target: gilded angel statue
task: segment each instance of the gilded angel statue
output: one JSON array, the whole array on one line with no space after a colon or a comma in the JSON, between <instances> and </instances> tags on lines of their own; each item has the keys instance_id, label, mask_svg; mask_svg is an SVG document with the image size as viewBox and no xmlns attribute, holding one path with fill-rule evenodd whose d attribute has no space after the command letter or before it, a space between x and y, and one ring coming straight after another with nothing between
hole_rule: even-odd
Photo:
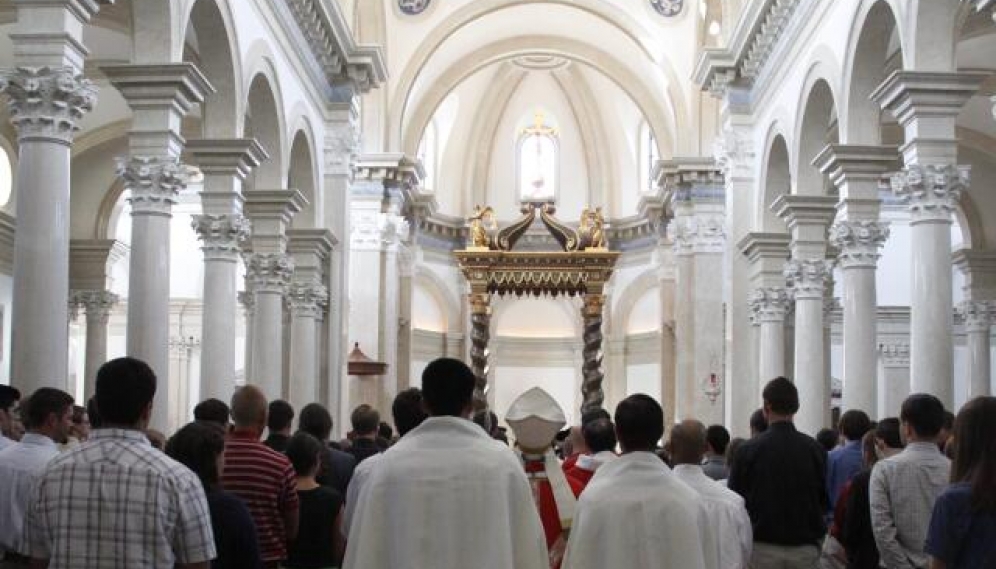
<instances>
[{"instance_id":1,"label":"gilded angel statue","mask_svg":"<svg viewBox=\"0 0 996 569\"><path fill-rule=\"evenodd\" d=\"M588 208L583 209L581 216L579 230L579 237L585 248L598 248L605 249L606 243L604 228L604 218L600 207L592 209Z\"/></svg>"},{"instance_id":2,"label":"gilded angel statue","mask_svg":"<svg viewBox=\"0 0 996 569\"><path fill-rule=\"evenodd\" d=\"M482 207L477 204L473 213L468 219L470 226L470 246L477 248L490 248L490 238L489 233L497 228L497 222L496 222L493 209L489 206Z\"/></svg>"}]
</instances>

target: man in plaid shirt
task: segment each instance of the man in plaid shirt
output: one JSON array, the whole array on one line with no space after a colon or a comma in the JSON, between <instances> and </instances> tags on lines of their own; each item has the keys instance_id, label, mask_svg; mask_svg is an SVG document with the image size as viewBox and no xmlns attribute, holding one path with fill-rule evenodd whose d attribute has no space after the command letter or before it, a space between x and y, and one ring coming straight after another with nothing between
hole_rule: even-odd
<instances>
[{"instance_id":1,"label":"man in plaid shirt","mask_svg":"<svg viewBox=\"0 0 996 569\"><path fill-rule=\"evenodd\" d=\"M96 401L103 423L81 447L52 459L35 489L25 524L25 535L33 566L54 569L174 569L206 569L216 554L209 511L201 482L193 472L152 447L143 432L150 419L157 378L146 363L130 358L121 358L107 363L98 371L96 382Z\"/></svg>"}]
</instances>

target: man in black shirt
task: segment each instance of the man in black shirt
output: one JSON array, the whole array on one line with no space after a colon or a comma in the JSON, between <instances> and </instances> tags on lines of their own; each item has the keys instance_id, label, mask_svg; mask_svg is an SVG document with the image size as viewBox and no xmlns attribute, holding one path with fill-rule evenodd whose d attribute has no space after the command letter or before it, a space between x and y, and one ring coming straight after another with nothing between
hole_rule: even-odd
<instances>
[{"instance_id":1,"label":"man in black shirt","mask_svg":"<svg viewBox=\"0 0 996 569\"><path fill-rule=\"evenodd\" d=\"M351 421L353 432L352 444L347 451L354 456L357 465L366 459L385 450L377 442L380 419L379 413L369 405L364 404L357 407L351 415Z\"/></svg>"},{"instance_id":2,"label":"man in black shirt","mask_svg":"<svg viewBox=\"0 0 996 569\"><path fill-rule=\"evenodd\" d=\"M815 440L795 429L792 419L799 408L798 392L794 384L783 376L768 383L763 392L764 413L769 425L768 430L742 445L734 457L728 486L745 498L754 533L754 549L751 565L752 569L785 568L810 569L815 566L826 531L823 514L829 507L825 482L826 454Z\"/></svg>"},{"instance_id":3,"label":"man in black shirt","mask_svg":"<svg viewBox=\"0 0 996 569\"><path fill-rule=\"evenodd\" d=\"M267 419L268 437L263 442L265 445L278 452L285 453L287 444L290 437L294 411L292 407L287 401L277 399L269 403Z\"/></svg>"}]
</instances>

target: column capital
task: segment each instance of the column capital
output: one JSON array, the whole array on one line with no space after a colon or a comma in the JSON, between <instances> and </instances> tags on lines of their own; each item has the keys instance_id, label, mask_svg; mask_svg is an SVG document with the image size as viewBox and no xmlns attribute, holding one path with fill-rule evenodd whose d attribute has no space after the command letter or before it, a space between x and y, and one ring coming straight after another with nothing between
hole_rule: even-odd
<instances>
[{"instance_id":1,"label":"column capital","mask_svg":"<svg viewBox=\"0 0 996 569\"><path fill-rule=\"evenodd\" d=\"M379 154L366 154L358 157L355 169L354 185L350 192L354 198L383 198L392 193L403 190L405 186L418 186L425 177L425 171L421 162L402 153L383 153Z\"/></svg>"},{"instance_id":2,"label":"column capital","mask_svg":"<svg viewBox=\"0 0 996 569\"><path fill-rule=\"evenodd\" d=\"M910 368L910 347L907 341L889 341L879 343L879 352L884 367L889 368Z\"/></svg>"},{"instance_id":3,"label":"column capital","mask_svg":"<svg viewBox=\"0 0 996 569\"><path fill-rule=\"evenodd\" d=\"M286 232L294 215L301 211L308 202L300 191L295 189L255 189L243 192L245 200L244 213L252 221L252 231L251 240L253 248L258 252L281 252L285 249L287 237Z\"/></svg>"},{"instance_id":4,"label":"column capital","mask_svg":"<svg viewBox=\"0 0 996 569\"><path fill-rule=\"evenodd\" d=\"M127 247L123 242L112 239L71 239L70 244L70 262L69 266L70 284L71 289L80 290L102 290L108 286L109 274L108 269L127 254Z\"/></svg>"},{"instance_id":5,"label":"column capital","mask_svg":"<svg viewBox=\"0 0 996 569\"><path fill-rule=\"evenodd\" d=\"M675 217L674 232L675 249L677 254L701 253L709 254L724 253L726 244L725 218L720 214L701 214L697 215Z\"/></svg>"},{"instance_id":6,"label":"column capital","mask_svg":"<svg viewBox=\"0 0 996 569\"><path fill-rule=\"evenodd\" d=\"M255 138L244 138L242 139L200 139L188 140L185 145L185 150L190 156L190 161L195 165L205 174L231 175L242 181L265 160L269 159L269 155Z\"/></svg>"},{"instance_id":7,"label":"column capital","mask_svg":"<svg viewBox=\"0 0 996 569\"><path fill-rule=\"evenodd\" d=\"M898 148L893 146L878 146L829 144L813 159L812 164L829 178L836 188L840 191L841 199L857 198L864 199L878 199L877 186L883 174L897 170L900 165ZM856 184L863 184L858 188L851 188ZM870 191L860 191L866 189Z\"/></svg>"},{"instance_id":8,"label":"column capital","mask_svg":"<svg viewBox=\"0 0 996 569\"><path fill-rule=\"evenodd\" d=\"M329 294L327 288L319 282L295 282L290 285L288 292L288 299L294 315L298 316L316 318L320 317L325 306L327 306L329 299Z\"/></svg>"},{"instance_id":9,"label":"column capital","mask_svg":"<svg viewBox=\"0 0 996 569\"><path fill-rule=\"evenodd\" d=\"M972 300L965 300L956 309L956 317L965 327L966 332L972 333L989 332L991 327L996 321L996 301Z\"/></svg>"},{"instance_id":10,"label":"column capital","mask_svg":"<svg viewBox=\"0 0 996 569\"><path fill-rule=\"evenodd\" d=\"M70 292L70 302L71 312L74 316L81 308L85 311L88 324L106 324L110 314L114 307L120 300L119 296L106 290L74 290Z\"/></svg>"},{"instance_id":11,"label":"column capital","mask_svg":"<svg viewBox=\"0 0 996 569\"><path fill-rule=\"evenodd\" d=\"M248 219L238 214L231 214L215 215L206 214L192 216L191 225L198 237L203 243L201 249L205 255L205 260L216 260L237 261L241 248L241 243L249 238L251 230L251 225Z\"/></svg>"},{"instance_id":12,"label":"column capital","mask_svg":"<svg viewBox=\"0 0 996 569\"><path fill-rule=\"evenodd\" d=\"M923 221L934 222L950 222L963 190L969 186L971 179L971 167L948 164L911 164L891 177L891 184L894 194L908 202L914 223Z\"/></svg>"},{"instance_id":13,"label":"column capital","mask_svg":"<svg viewBox=\"0 0 996 569\"><path fill-rule=\"evenodd\" d=\"M875 268L880 255L879 251L890 235L889 223L874 221L851 221L843 220L835 223L830 230L830 243L840 250L839 258L842 267L846 269L854 267Z\"/></svg>"},{"instance_id":14,"label":"column capital","mask_svg":"<svg viewBox=\"0 0 996 569\"><path fill-rule=\"evenodd\" d=\"M156 215L171 216L171 206L176 203L178 193L185 188L189 178L189 169L178 158L170 156L133 156L117 158L117 172L124 182L125 186L131 193L128 200L132 208L132 215Z\"/></svg>"},{"instance_id":15,"label":"column capital","mask_svg":"<svg viewBox=\"0 0 996 569\"><path fill-rule=\"evenodd\" d=\"M283 253L253 253L248 255L246 260L247 278L254 292L267 292L284 294L294 272L294 263L291 257Z\"/></svg>"},{"instance_id":16,"label":"column capital","mask_svg":"<svg viewBox=\"0 0 996 569\"><path fill-rule=\"evenodd\" d=\"M832 262L820 259L794 259L786 263L784 274L788 286L796 300L823 300L827 284L832 275Z\"/></svg>"},{"instance_id":17,"label":"column capital","mask_svg":"<svg viewBox=\"0 0 996 569\"><path fill-rule=\"evenodd\" d=\"M996 298L996 252L967 249L962 248L952 254L952 263L965 275L965 283L964 288L969 298Z\"/></svg>"},{"instance_id":18,"label":"column capital","mask_svg":"<svg viewBox=\"0 0 996 569\"><path fill-rule=\"evenodd\" d=\"M792 302L789 292L785 287L760 287L753 290L749 299L749 303L752 319L756 324L767 323L784 323Z\"/></svg>"},{"instance_id":19,"label":"column capital","mask_svg":"<svg viewBox=\"0 0 996 569\"><path fill-rule=\"evenodd\" d=\"M951 72L931 72L896 70L891 74L871 93L870 98L884 109L890 111L904 127L917 118L945 116L956 117L965 103L976 93L983 82L989 77L989 73Z\"/></svg>"},{"instance_id":20,"label":"column capital","mask_svg":"<svg viewBox=\"0 0 996 569\"><path fill-rule=\"evenodd\" d=\"M247 316L251 316L253 314L255 306L255 300L253 292L250 290L246 290L237 292L237 297L238 303L242 306L244 311Z\"/></svg>"},{"instance_id":21,"label":"column capital","mask_svg":"<svg viewBox=\"0 0 996 569\"><path fill-rule=\"evenodd\" d=\"M143 64L120 64L104 65L99 68L126 100L132 108L165 108L174 109L182 115L187 114L195 104L202 102L206 96L215 93L214 88L196 65L187 62L177 63Z\"/></svg>"},{"instance_id":22,"label":"column capital","mask_svg":"<svg viewBox=\"0 0 996 569\"><path fill-rule=\"evenodd\" d=\"M833 197L827 196L803 195L795 195L785 194L776 199L771 206L772 210L780 217L784 219L789 229L793 231L797 228L803 226L818 226L827 227L835 217L837 200Z\"/></svg>"},{"instance_id":23,"label":"column capital","mask_svg":"<svg viewBox=\"0 0 996 569\"><path fill-rule=\"evenodd\" d=\"M11 70L0 72L0 92L7 94L10 119L17 129L20 141L41 140L70 144L83 116L94 109L97 98L97 89L92 82L70 67L21 67Z\"/></svg>"}]
</instances>

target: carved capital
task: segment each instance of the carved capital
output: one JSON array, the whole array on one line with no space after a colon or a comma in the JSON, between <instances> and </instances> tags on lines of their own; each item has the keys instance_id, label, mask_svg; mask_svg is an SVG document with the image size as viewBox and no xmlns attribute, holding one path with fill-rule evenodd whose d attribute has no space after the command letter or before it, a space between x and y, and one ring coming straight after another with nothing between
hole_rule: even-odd
<instances>
[{"instance_id":1,"label":"carved capital","mask_svg":"<svg viewBox=\"0 0 996 569\"><path fill-rule=\"evenodd\" d=\"M253 314L255 307L255 301L253 293L249 290L237 292L237 297L239 304L242 306L247 318Z\"/></svg>"},{"instance_id":2,"label":"carved capital","mask_svg":"<svg viewBox=\"0 0 996 569\"><path fill-rule=\"evenodd\" d=\"M947 164L941 165L934 164L922 165L914 164L891 176L891 185L894 193L908 202L914 221L950 221L960 197L961 192L969 186L971 178L971 169L967 166L959 166Z\"/></svg>"},{"instance_id":3,"label":"carved capital","mask_svg":"<svg viewBox=\"0 0 996 569\"><path fill-rule=\"evenodd\" d=\"M17 127L20 141L39 139L71 144L74 133L79 129L78 124L85 114L93 109L97 96L97 90L93 83L69 67L46 67L20 67L0 73L0 91L8 95L8 107L12 123Z\"/></svg>"},{"instance_id":4,"label":"carved capital","mask_svg":"<svg viewBox=\"0 0 996 569\"><path fill-rule=\"evenodd\" d=\"M832 263L821 259L811 259L807 260L790 260L786 265L784 273L787 283L796 300L824 300L824 293L828 282L832 274Z\"/></svg>"},{"instance_id":5,"label":"carved capital","mask_svg":"<svg viewBox=\"0 0 996 569\"><path fill-rule=\"evenodd\" d=\"M900 368L908 368L910 365L910 347L908 343L904 342L888 342L879 344L879 352L882 362L885 367Z\"/></svg>"},{"instance_id":6,"label":"carved capital","mask_svg":"<svg viewBox=\"0 0 996 569\"><path fill-rule=\"evenodd\" d=\"M241 248L241 243L249 238L251 231L251 222L243 216L238 214L210 215L192 215L192 227L203 244L201 248L205 255L205 259L216 259L236 261Z\"/></svg>"},{"instance_id":7,"label":"carved capital","mask_svg":"<svg viewBox=\"0 0 996 569\"><path fill-rule=\"evenodd\" d=\"M185 188L189 177L188 168L175 157L165 156L134 156L117 158L117 173L131 193L129 200L133 214L170 215L172 205L176 203L178 193Z\"/></svg>"},{"instance_id":8,"label":"carved capital","mask_svg":"<svg viewBox=\"0 0 996 569\"><path fill-rule=\"evenodd\" d=\"M789 291L783 287L762 287L754 290L751 294L749 301L752 321L758 325L765 323L784 323L792 301Z\"/></svg>"},{"instance_id":9,"label":"carved capital","mask_svg":"<svg viewBox=\"0 0 996 569\"><path fill-rule=\"evenodd\" d=\"M676 254L709 253L721 253L725 250L726 236L723 216L709 215L692 216L677 216L672 225Z\"/></svg>"},{"instance_id":10,"label":"carved capital","mask_svg":"<svg viewBox=\"0 0 996 569\"><path fill-rule=\"evenodd\" d=\"M971 333L988 333L991 327L996 321L996 301L965 300L956 309L956 319L964 324L966 332Z\"/></svg>"},{"instance_id":11,"label":"carved capital","mask_svg":"<svg viewBox=\"0 0 996 569\"><path fill-rule=\"evenodd\" d=\"M875 268L880 255L879 251L890 235L890 230L887 223L875 221L839 221L831 227L829 235L831 245L840 250L839 258L843 268L860 267Z\"/></svg>"},{"instance_id":12,"label":"carved capital","mask_svg":"<svg viewBox=\"0 0 996 569\"><path fill-rule=\"evenodd\" d=\"M87 326L98 325L106 325L109 319L110 313L119 300L118 295L105 290L75 290L70 292L70 309L74 317L81 309L85 311Z\"/></svg>"},{"instance_id":13,"label":"carved capital","mask_svg":"<svg viewBox=\"0 0 996 569\"><path fill-rule=\"evenodd\" d=\"M283 294L287 288L294 270L294 263L292 258L284 253L254 253L247 256L246 264L247 278L254 292L266 292Z\"/></svg>"},{"instance_id":14,"label":"carved capital","mask_svg":"<svg viewBox=\"0 0 996 569\"><path fill-rule=\"evenodd\" d=\"M329 295L327 288L319 282L296 282L291 284L288 293L288 299L294 315L298 316L316 318L320 317L324 307L328 305Z\"/></svg>"},{"instance_id":15,"label":"carved capital","mask_svg":"<svg viewBox=\"0 0 996 569\"><path fill-rule=\"evenodd\" d=\"M333 129L326 138L327 146L327 157L333 173L351 175L358 156L361 143L361 137L357 125L349 124Z\"/></svg>"}]
</instances>

